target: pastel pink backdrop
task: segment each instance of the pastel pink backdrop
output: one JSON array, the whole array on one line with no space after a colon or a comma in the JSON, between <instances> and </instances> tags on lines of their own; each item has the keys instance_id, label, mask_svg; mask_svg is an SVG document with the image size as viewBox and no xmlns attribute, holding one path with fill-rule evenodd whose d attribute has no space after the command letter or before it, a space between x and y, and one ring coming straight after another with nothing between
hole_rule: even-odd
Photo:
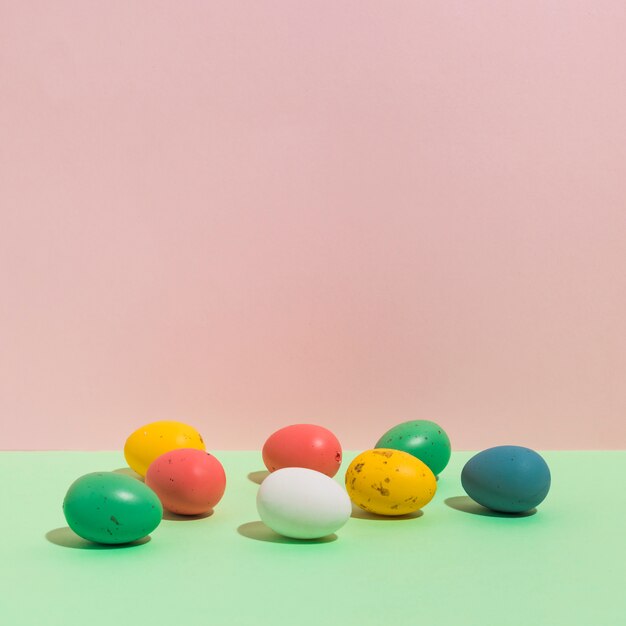
<instances>
[{"instance_id":1,"label":"pastel pink backdrop","mask_svg":"<svg viewBox=\"0 0 626 626\"><path fill-rule=\"evenodd\" d=\"M0 448L120 448L127 434L146 421L177 418L199 426L211 449L259 448L271 431L292 422L316 422L332 428L348 448L367 448L393 423L416 418L434 418L447 428L458 450L514 442L539 448L613 448L626 446L626 5L623 0L459 1L93 2L0 1Z\"/></svg>"}]
</instances>

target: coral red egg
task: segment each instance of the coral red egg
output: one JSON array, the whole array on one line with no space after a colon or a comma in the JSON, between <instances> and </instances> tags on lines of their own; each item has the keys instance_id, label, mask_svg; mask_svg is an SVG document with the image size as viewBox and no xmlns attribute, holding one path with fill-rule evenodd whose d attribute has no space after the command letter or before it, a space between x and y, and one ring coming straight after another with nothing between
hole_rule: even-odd
<instances>
[{"instance_id":1,"label":"coral red egg","mask_svg":"<svg viewBox=\"0 0 626 626\"><path fill-rule=\"evenodd\" d=\"M318 471L332 477L338 472L342 459L342 447L336 436L326 428L310 424L296 424L282 428L271 435L265 442L262 452L264 463L270 472L287 467L302 467Z\"/></svg>"},{"instance_id":2,"label":"coral red egg","mask_svg":"<svg viewBox=\"0 0 626 626\"><path fill-rule=\"evenodd\" d=\"M222 465L215 457L203 451L195 449L178 449L165 453L154 460L147 470L145 482L158 496L164 508L174 513L184 515L195 515L209 512L216 506L224 494L226 483L226 476Z\"/></svg>"}]
</instances>

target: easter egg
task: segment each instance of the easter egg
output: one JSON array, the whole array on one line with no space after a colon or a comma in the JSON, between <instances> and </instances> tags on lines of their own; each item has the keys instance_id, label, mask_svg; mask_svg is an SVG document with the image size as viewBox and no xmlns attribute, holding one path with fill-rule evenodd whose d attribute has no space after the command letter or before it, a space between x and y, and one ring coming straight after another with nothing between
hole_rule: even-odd
<instances>
[{"instance_id":1,"label":"easter egg","mask_svg":"<svg viewBox=\"0 0 626 626\"><path fill-rule=\"evenodd\" d=\"M141 481L128 476L111 472L89 473L79 478L70 486L63 503L63 511L69 527L82 538L102 544L119 544L133 542L146 536L158 526L162 518L163 509L157 495Z\"/></svg>"},{"instance_id":2,"label":"easter egg","mask_svg":"<svg viewBox=\"0 0 626 626\"><path fill-rule=\"evenodd\" d=\"M385 433L376 443L375 448L383 448L400 450L413 455L424 463L437 475L447 466L451 456L451 444L446 432L437 423L427 420L412 420L396 425Z\"/></svg>"},{"instance_id":3,"label":"easter egg","mask_svg":"<svg viewBox=\"0 0 626 626\"><path fill-rule=\"evenodd\" d=\"M145 425L139 428L127 438L124 448L124 456L129 466L140 475L144 477L150 464L159 456L174 449L185 448L194 448L204 451L206 447L201 436L192 426L176 421L157 421Z\"/></svg>"},{"instance_id":4,"label":"easter egg","mask_svg":"<svg viewBox=\"0 0 626 626\"><path fill-rule=\"evenodd\" d=\"M272 473L264 480L259 488L256 502L258 511L262 521L278 534L288 537L300 539L316 539L330 535L342 527L351 516L351 504L347 493L336 481L324 474L310 469L293 467L280 469Z\"/></svg>"},{"instance_id":5,"label":"easter egg","mask_svg":"<svg viewBox=\"0 0 626 626\"><path fill-rule=\"evenodd\" d=\"M519 513L528 511L539 505L546 497L550 488L551 478L549 467L541 455L531 449L518 446L505 445L487 449L473 456L463 467L461 478L462 485L469 497L486 508L505 513Z\"/></svg>"},{"instance_id":6,"label":"easter egg","mask_svg":"<svg viewBox=\"0 0 626 626\"><path fill-rule=\"evenodd\" d=\"M379 515L390 516L402 515L414 512L428 504L435 494L437 487L437 482L433 473L427 465L407 452L390 449L372 449L359 454L352 462L346 471L345 480L347 491L352 501L362 509Z\"/></svg>"},{"instance_id":7,"label":"easter egg","mask_svg":"<svg viewBox=\"0 0 626 626\"><path fill-rule=\"evenodd\" d=\"M326 428L310 424L295 424L283 428L273 433L266 441L262 450L263 461L270 472L289 467L300 467L315 470L332 478L337 472L341 464L342 456L342 447L336 436Z\"/></svg>"},{"instance_id":8,"label":"easter egg","mask_svg":"<svg viewBox=\"0 0 626 626\"><path fill-rule=\"evenodd\" d=\"M226 484L226 477L222 464L212 455L197 449L182 448L170 451L160 456L152 462L147 471L145 481L147 486L154 490L158 496L164 508L181 515L196 515L211 511L223 496Z\"/></svg>"}]
</instances>

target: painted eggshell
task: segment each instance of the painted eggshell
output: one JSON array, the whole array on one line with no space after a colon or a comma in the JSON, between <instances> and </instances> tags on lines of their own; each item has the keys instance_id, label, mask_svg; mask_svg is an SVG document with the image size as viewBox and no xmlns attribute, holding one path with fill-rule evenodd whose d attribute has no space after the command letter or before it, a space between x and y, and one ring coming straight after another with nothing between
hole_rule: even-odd
<instances>
[{"instance_id":1,"label":"painted eggshell","mask_svg":"<svg viewBox=\"0 0 626 626\"><path fill-rule=\"evenodd\" d=\"M546 497L550 488L551 480L550 471L546 462L537 452L525 447L507 445L487 449L473 456L464 466L461 476L462 486L469 496L478 503L492 510L508 513L519 513L528 511L539 505Z\"/></svg>"},{"instance_id":2,"label":"painted eggshell","mask_svg":"<svg viewBox=\"0 0 626 626\"><path fill-rule=\"evenodd\" d=\"M427 465L408 453L391 449L372 449L359 454L349 466L345 476L346 487L351 500L362 509L379 515L392 516L407 514L417 511L429 503L434 496L437 488L437 482L433 473Z\"/></svg>"},{"instance_id":3,"label":"painted eggshell","mask_svg":"<svg viewBox=\"0 0 626 626\"><path fill-rule=\"evenodd\" d=\"M205 451L206 447L201 436L195 428L184 423L173 421L158 421L144 425L131 434L126 441L124 448L124 456L129 466L141 476L145 476L148 468L153 461L163 454L172 450L182 448L193 448Z\"/></svg>"},{"instance_id":4,"label":"painted eggshell","mask_svg":"<svg viewBox=\"0 0 626 626\"><path fill-rule=\"evenodd\" d=\"M305 468L283 468L272 473L262 482L257 495L257 508L262 521L278 534L297 539L315 539L327 536L335 532L345 524L351 515L351 502L345 490L333 479L322 473Z\"/></svg>"},{"instance_id":5,"label":"painted eggshell","mask_svg":"<svg viewBox=\"0 0 626 626\"><path fill-rule=\"evenodd\" d=\"M389 448L403 451L413 455L427 465L436 476L447 466L451 456L451 445L448 436L441 426L429 420L413 420L396 425L385 433L376 444L374 448Z\"/></svg>"},{"instance_id":6,"label":"painted eggshell","mask_svg":"<svg viewBox=\"0 0 626 626\"><path fill-rule=\"evenodd\" d=\"M63 511L69 526L75 533L83 538L94 542L106 544L119 544L133 542L146 536L158 526L162 518L163 509L157 495L141 481L128 476L111 472L89 473L77 479L68 490L63 503Z\"/></svg>"},{"instance_id":7,"label":"painted eggshell","mask_svg":"<svg viewBox=\"0 0 626 626\"><path fill-rule=\"evenodd\" d=\"M339 469L342 459L342 447L336 436L326 428L310 424L295 424L283 428L273 433L266 441L262 450L263 461L270 472L287 467L301 467L311 469L333 477Z\"/></svg>"},{"instance_id":8,"label":"painted eggshell","mask_svg":"<svg viewBox=\"0 0 626 626\"><path fill-rule=\"evenodd\" d=\"M146 485L155 491L165 508L175 513L183 515L196 515L211 511L222 498L226 485L226 477L222 464L211 454L195 449L176 449L159 456L149 467L146 476Z\"/></svg>"}]
</instances>

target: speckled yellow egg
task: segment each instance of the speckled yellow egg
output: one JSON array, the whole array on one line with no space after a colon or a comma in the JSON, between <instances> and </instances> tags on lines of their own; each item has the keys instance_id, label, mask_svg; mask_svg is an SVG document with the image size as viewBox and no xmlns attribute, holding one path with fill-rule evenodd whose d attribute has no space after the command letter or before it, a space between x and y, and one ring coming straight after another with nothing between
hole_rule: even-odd
<instances>
[{"instance_id":1,"label":"speckled yellow egg","mask_svg":"<svg viewBox=\"0 0 626 626\"><path fill-rule=\"evenodd\" d=\"M188 448L205 451L206 449L203 439L197 430L191 426L177 421L157 421L145 425L139 428L127 438L124 448L124 456L129 466L141 476L145 476L148 468L153 461L162 455L175 449Z\"/></svg>"},{"instance_id":2,"label":"speckled yellow egg","mask_svg":"<svg viewBox=\"0 0 626 626\"><path fill-rule=\"evenodd\" d=\"M427 465L409 453L391 449L380 448L365 451L357 456L348 467L345 477L346 489L352 501L358 506L366 511L380 515L391 516L403 515L417 511L429 503L435 494L437 486L436 478Z\"/></svg>"}]
</instances>

